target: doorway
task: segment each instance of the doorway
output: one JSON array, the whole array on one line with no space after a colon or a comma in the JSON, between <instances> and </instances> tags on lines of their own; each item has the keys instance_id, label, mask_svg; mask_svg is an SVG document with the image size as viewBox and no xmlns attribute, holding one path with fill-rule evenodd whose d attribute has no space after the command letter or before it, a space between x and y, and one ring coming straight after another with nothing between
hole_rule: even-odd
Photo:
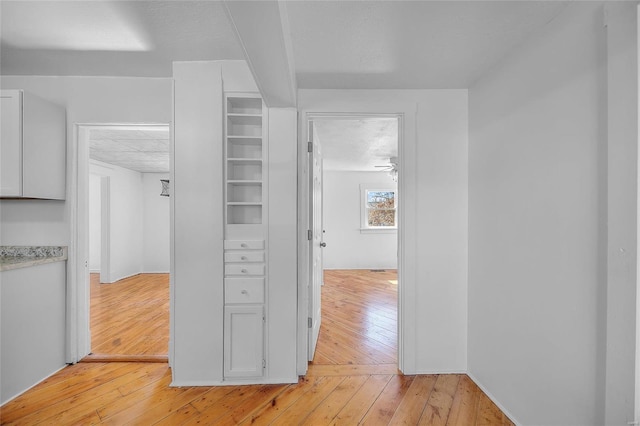
<instances>
[{"instance_id":1,"label":"doorway","mask_svg":"<svg viewBox=\"0 0 640 426\"><path fill-rule=\"evenodd\" d=\"M169 246L170 211L168 198L163 196L163 181L169 179L169 125L110 124L106 125L78 125L78 215L76 263L78 267L78 346L77 360L167 360L169 333Z\"/></svg>"},{"instance_id":2,"label":"doorway","mask_svg":"<svg viewBox=\"0 0 640 426\"><path fill-rule=\"evenodd\" d=\"M398 364L398 236L399 184L398 186L400 131L402 116L398 114L308 114L306 126L309 144L308 180L309 204L309 272L309 329L308 360L315 364ZM316 171L317 162L313 160L321 153L321 172ZM314 339L319 330L320 336L316 346ZM318 186L322 192L320 197L315 193ZM321 259L317 261L315 253L320 253ZM318 185L319 173L322 184ZM317 223L323 224L318 231ZM337 352L336 347L345 348Z\"/></svg>"}]
</instances>

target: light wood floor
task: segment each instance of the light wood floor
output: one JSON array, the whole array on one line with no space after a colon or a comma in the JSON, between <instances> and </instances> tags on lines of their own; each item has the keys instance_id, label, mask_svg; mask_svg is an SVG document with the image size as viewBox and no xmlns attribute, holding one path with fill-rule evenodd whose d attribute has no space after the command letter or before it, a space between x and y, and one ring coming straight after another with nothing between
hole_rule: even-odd
<instances>
[{"instance_id":1,"label":"light wood floor","mask_svg":"<svg viewBox=\"0 0 640 426\"><path fill-rule=\"evenodd\" d=\"M324 275L325 284L322 288L322 320L319 338L313 364L365 364L369 365L390 364L397 365L397 272L393 270L374 272L367 270L325 270Z\"/></svg>"},{"instance_id":2,"label":"light wood floor","mask_svg":"<svg viewBox=\"0 0 640 426\"><path fill-rule=\"evenodd\" d=\"M109 284L99 284L99 274L91 274L90 281L91 290L90 294L91 342L92 353L102 355L168 355L169 325L169 274L141 274Z\"/></svg>"},{"instance_id":3,"label":"light wood floor","mask_svg":"<svg viewBox=\"0 0 640 426\"><path fill-rule=\"evenodd\" d=\"M394 324L395 308L392 273L372 273L365 271L331 271L326 273L323 291L324 327L318 345L318 353L307 374L297 384L170 388L171 375L167 364L131 363L81 363L68 367L4 406L0 410L0 423L32 425L41 424L181 425L202 424L206 425L265 424L283 425L304 424L313 425L400 424L455 425L513 425L477 386L465 375L429 375L407 376L400 375L391 359L395 359ZM355 316L353 322L343 318L348 310ZM369 297L380 298L378 302L369 301ZM371 282L371 290L366 287L366 282Z\"/></svg>"}]
</instances>

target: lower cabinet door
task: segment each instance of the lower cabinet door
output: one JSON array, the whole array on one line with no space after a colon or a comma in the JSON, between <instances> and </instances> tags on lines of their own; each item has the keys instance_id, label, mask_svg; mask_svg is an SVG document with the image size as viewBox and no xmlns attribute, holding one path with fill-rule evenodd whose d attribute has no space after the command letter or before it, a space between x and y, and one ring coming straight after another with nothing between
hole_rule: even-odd
<instances>
[{"instance_id":1,"label":"lower cabinet door","mask_svg":"<svg viewBox=\"0 0 640 426\"><path fill-rule=\"evenodd\" d=\"M224 340L224 378L238 378L263 377L264 343L264 334L263 305L242 305L240 306L225 306Z\"/></svg>"}]
</instances>

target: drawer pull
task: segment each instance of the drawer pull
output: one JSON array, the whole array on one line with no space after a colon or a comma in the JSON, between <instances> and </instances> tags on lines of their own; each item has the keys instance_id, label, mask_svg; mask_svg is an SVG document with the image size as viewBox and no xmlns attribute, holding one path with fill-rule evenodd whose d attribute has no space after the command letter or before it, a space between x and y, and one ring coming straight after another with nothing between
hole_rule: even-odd
<instances>
[{"instance_id":1,"label":"drawer pull","mask_svg":"<svg viewBox=\"0 0 640 426\"><path fill-rule=\"evenodd\" d=\"M248 291L245 289L244 288L241 292L241 294L248 295Z\"/></svg>"},{"instance_id":2,"label":"drawer pull","mask_svg":"<svg viewBox=\"0 0 640 426\"><path fill-rule=\"evenodd\" d=\"M241 260L246 261L248 258L245 256L241 256Z\"/></svg>"},{"instance_id":3,"label":"drawer pull","mask_svg":"<svg viewBox=\"0 0 640 426\"><path fill-rule=\"evenodd\" d=\"M247 248L249 246L245 243L241 243L241 247L243 248Z\"/></svg>"},{"instance_id":4,"label":"drawer pull","mask_svg":"<svg viewBox=\"0 0 640 426\"><path fill-rule=\"evenodd\" d=\"M249 272L248 271L247 269L242 269L241 272L245 274Z\"/></svg>"}]
</instances>

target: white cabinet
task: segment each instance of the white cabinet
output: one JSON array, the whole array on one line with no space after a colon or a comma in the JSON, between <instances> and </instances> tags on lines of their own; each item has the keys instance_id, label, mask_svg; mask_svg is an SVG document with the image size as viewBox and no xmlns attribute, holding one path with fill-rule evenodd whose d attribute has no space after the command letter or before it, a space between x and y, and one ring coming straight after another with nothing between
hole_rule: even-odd
<instances>
[{"instance_id":1,"label":"white cabinet","mask_svg":"<svg viewBox=\"0 0 640 426\"><path fill-rule=\"evenodd\" d=\"M224 373L225 379L232 378L248 378L259 377L263 375L264 362L264 309L262 305L239 305L235 306L225 306L224 365Z\"/></svg>"},{"instance_id":2,"label":"white cabinet","mask_svg":"<svg viewBox=\"0 0 640 426\"><path fill-rule=\"evenodd\" d=\"M0 149L0 197L9 198L33 198L61 200L65 198L66 160L66 114L64 108L30 94L22 90L0 90L0 126L1 130Z\"/></svg>"},{"instance_id":3,"label":"white cabinet","mask_svg":"<svg viewBox=\"0 0 640 426\"><path fill-rule=\"evenodd\" d=\"M263 376L263 370L266 363L264 355L264 313L266 272L264 240L225 240L224 267L224 295L225 307L224 330L224 380L243 378L257 378Z\"/></svg>"},{"instance_id":4,"label":"white cabinet","mask_svg":"<svg viewBox=\"0 0 640 426\"><path fill-rule=\"evenodd\" d=\"M265 303L268 286L266 261L267 193L267 128L266 109L259 95L251 93L225 93L224 174L225 219L224 224L225 239L224 244L224 381L263 378L267 362L265 355Z\"/></svg>"}]
</instances>

